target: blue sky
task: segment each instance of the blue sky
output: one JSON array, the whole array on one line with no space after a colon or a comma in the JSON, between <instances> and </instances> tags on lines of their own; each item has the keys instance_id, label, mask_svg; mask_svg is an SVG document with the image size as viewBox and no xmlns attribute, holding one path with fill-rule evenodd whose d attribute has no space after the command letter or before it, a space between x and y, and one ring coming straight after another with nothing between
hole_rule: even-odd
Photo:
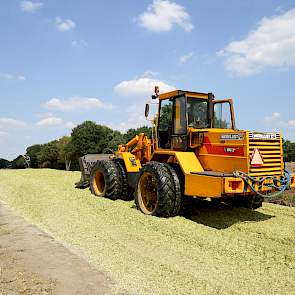
<instances>
[{"instance_id":1,"label":"blue sky","mask_svg":"<svg viewBox=\"0 0 295 295\"><path fill-rule=\"evenodd\" d=\"M295 1L248 1L130 0L120 1L76 0L38 0L34 1L2 0L0 6L0 157L11 159L24 152L28 145L46 142L70 133L72 127L86 120L92 120L122 131L145 124L143 115L144 103L152 92L154 85L159 85L162 92L175 88L204 92L214 92L217 98L234 98L237 126L241 129L266 131L281 130L286 138L295 140L295 96L294 92L295 72Z\"/></svg>"}]
</instances>

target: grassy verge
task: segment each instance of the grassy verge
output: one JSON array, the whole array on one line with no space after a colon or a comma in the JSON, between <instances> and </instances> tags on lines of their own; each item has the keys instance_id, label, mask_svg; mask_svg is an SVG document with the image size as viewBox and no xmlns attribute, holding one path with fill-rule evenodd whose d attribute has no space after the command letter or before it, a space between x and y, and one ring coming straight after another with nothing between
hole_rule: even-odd
<instances>
[{"instance_id":1,"label":"grassy verge","mask_svg":"<svg viewBox=\"0 0 295 295\"><path fill-rule=\"evenodd\" d=\"M266 203L257 212L244 209L233 209L225 206L201 208L190 220L182 217L163 219L143 215L134 208L133 202L113 201L93 197L88 190L74 189L73 183L79 179L79 173L41 169L39 170L0 170L0 199L13 208L30 221L49 231L58 239L76 247L99 269L110 273L117 285L118 292L124 289L134 294L286 294L293 294L295 289L295 208Z\"/></svg>"}]
</instances>

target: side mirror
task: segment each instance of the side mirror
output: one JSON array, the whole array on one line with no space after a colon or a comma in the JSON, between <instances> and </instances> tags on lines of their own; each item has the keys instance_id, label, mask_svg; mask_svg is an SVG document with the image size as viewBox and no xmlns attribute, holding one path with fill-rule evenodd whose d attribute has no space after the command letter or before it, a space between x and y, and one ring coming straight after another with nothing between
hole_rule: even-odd
<instances>
[{"instance_id":1,"label":"side mirror","mask_svg":"<svg viewBox=\"0 0 295 295\"><path fill-rule=\"evenodd\" d=\"M149 104L146 104L145 109L145 117L147 118L149 114Z\"/></svg>"}]
</instances>

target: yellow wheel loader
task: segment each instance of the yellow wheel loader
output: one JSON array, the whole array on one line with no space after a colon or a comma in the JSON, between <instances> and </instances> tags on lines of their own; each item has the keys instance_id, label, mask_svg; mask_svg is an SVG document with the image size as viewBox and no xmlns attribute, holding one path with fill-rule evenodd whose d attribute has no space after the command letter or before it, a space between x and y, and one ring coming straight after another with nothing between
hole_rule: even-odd
<instances>
[{"instance_id":1,"label":"yellow wheel loader","mask_svg":"<svg viewBox=\"0 0 295 295\"><path fill-rule=\"evenodd\" d=\"M230 201L239 206L255 209L261 206L263 199L282 193L285 189L295 187L295 175L284 170L282 143L281 133L267 133L238 130L235 125L233 103L232 99L215 100L213 93L205 93L177 90L171 92L159 94L159 90L156 86L153 98L158 101L158 111L156 116L153 120L153 137L149 138L143 133L136 136L126 144L120 145L117 151L101 160L101 155L86 155L80 159L82 174L81 180L77 186L84 187L90 185L91 192L98 197L129 200L134 197L137 208L144 214L166 217L178 215L182 209L186 200L193 198L209 198L214 201L221 200ZM146 104L145 117L149 116L149 104Z\"/></svg>"}]
</instances>

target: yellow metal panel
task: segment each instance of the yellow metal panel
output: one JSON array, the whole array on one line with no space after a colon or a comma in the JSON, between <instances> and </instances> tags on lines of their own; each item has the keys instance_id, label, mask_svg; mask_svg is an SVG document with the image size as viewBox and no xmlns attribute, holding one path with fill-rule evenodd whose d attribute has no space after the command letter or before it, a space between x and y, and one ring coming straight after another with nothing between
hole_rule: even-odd
<instances>
[{"instance_id":1,"label":"yellow metal panel","mask_svg":"<svg viewBox=\"0 0 295 295\"><path fill-rule=\"evenodd\" d=\"M166 149L159 149L153 153L156 154L164 154L171 155L175 155L175 151Z\"/></svg>"},{"instance_id":2,"label":"yellow metal panel","mask_svg":"<svg viewBox=\"0 0 295 295\"><path fill-rule=\"evenodd\" d=\"M270 168L264 168L264 166L257 168L251 168L250 166L250 171L253 172L268 171L277 171L279 170L280 172L280 169L276 167Z\"/></svg>"},{"instance_id":3,"label":"yellow metal panel","mask_svg":"<svg viewBox=\"0 0 295 295\"><path fill-rule=\"evenodd\" d=\"M161 100L174 97L180 95L182 93L189 97L198 98L208 99L208 94L206 93L193 92L180 90L174 90L176 91L166 92L168 93L163 93L159 95L159 99Z\"/></svg>"},{"instance_id":4,"label":"yellow metal panel","mask_svg":"<svg viewBox=\"0 0 295 295\"><path fill-rule=\"evenodd\" d=\"M192 92L185 91L186 96L194 98L199 98L208 99L208 94L204 93Z\"/></svg>"},{"instance_id":5,"label":"yellow metal panel","mask_svg":"<svg viewBox=\"0 0 295 295\"><path fill-rule=\"evenodd\" d=\"M223 172L227 173L231 173L238 170L240 171L247 172L247 158L245 157L236 157L217 155L199 155L199 158L200 162L205 170Z\"/></svg>"},{"instance_id":6,"label":"yellow metal panel","mask_svg":"<svg viewBox=\"0 0 295 295\"><path fill-rule=\"evenodd\" d=\"M199 161L194 152L175 152L175 156L184 174L189 174L192 172L200 172L204 171L202 166Z\"/></svg>"},{"instance_id":7,"label":"yellow metal panel","mask_svg":"<svg viewBox=\"0 0 295 295\"><path fill-rule=\"evenodd\" d=\"M159 95L159 98L160 100L169 98L173 97L178 96L179 92L179 90L174 90L176 91L167 92Z\"/></svg>"},{"instance_id":8,"label":"yellow metal panel","mask_svg":"<svg viewBox=\"0 0 295 295\"><path fill-rule=\"evenodd\" d=\"M261 176L269 176L267 175L271 176L278 175L282 175L282 172L280 171L271 171L269 172L251 172L251 176L258 176L256 177Z\"/></svg>"},{"instance_id":9,"label":"yellow metal panel","mask_svg":"<svg viewBox=\"0 0 295 295\"><path fill-rule=\"evenodd\" d=\"M221 177L214 177L201 175L191 174L186 174L185 177L185 189L184 191L185 195L191 196L208 197L220 197L223 191L223 178Z\"/></svg>"},{"instance_id":10,"label":"yellow metal panel","mask_svg":"<svg viewBox=\"0 0 295 295\"><path fill-rule=\"evenodd\" d=\"M120 152L115 154L117 155L124 160L125 165L127 172L139 172L139 171L141 168L142 167L140 161L137 159L136 159L134 155L128 152Z\"/></svg>"}]
</instances>

